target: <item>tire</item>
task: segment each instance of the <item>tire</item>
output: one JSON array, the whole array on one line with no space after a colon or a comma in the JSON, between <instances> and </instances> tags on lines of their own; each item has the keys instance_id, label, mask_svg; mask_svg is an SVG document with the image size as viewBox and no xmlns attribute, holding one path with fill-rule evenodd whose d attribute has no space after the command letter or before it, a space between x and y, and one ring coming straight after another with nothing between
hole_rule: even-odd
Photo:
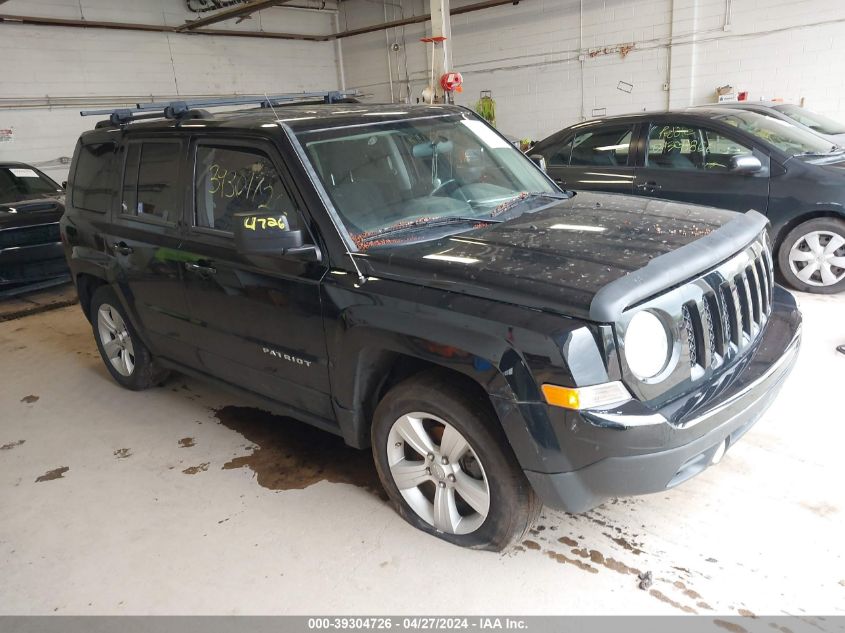
<instances>
[{"instance_id":1,"label":"tire","mask_svg":"<svg viewBox=\"0 0 845 633\"><path fill-rule=\"evenodd\" d=\"M427 372L412 377L393 387L377 406L371 430L373 456L381 482L399 514L414 527L454 544L468 548L500 551L522 538L539 514L541 504L520 468L486 396L482 393L470 393L435 372ZM435 505L449 510L437 514ZM486 514L482 513L486 491Z\"/></svg>"},{"instance_id":2,"label":"tire","mask_svg":"<svg viewBox=\"0 0 845 633\"><path fill-rule=\"evenodd\" d=\"M833 294L845 291L845 221L835 218L817 218L803 223L791 230L783 240L778 251L778 262L781 275L788 285L797 290L816 294Z\"/></svg>"},{"instance_id":3,"label":"tire","mask_svg":"<svg viewBox=\"0 0 845 633\"><path fill-rule=\"evenodd\" d=\"M167 379L169 372L156 366L148 350L138 336L113 290L108 286L102 286L97 289L92 297L90 311L93 334L102 359L108 371L121 386L133 390L142 390L161 384Z\"/></svg>"}]
</instances>

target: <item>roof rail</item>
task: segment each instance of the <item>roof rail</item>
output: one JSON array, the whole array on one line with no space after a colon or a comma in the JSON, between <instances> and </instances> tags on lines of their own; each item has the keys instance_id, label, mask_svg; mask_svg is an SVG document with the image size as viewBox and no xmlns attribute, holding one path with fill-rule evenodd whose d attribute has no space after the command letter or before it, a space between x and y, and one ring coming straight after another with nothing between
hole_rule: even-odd
<instances>
[{"instance_id":1,"label":"roof rail","mask_svg":"<svg viewBox=\"0 0 845 633\"><path fill-rule=\"evenodd\" d=\"M329 104L341 102L357 96L358 91L322 91L318 92L284 93L286 94L185 100L162 102L137 103L134 108L124 108L80 111L80 116L109 116L108 122L113 125L120 125L137 120L160 118L176 119L189 118L201 118L209 114L198 108L221 107L256 104L264 108L305 100L323 99L323 103Z\"/></svg>"}]
</instances>

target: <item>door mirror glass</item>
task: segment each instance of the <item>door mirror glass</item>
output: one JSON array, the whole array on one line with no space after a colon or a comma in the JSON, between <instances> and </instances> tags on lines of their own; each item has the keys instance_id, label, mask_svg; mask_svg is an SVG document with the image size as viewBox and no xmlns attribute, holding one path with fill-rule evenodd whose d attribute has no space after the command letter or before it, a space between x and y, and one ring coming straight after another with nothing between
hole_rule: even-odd
<instances>
[{"instance_id":1,"label":"door mirror glass","mask_svg":"<svg viewBox=\"0 0 845 633\"><path fill-rule=\"evenodd\" d=\"M744 174L752 174L760 171L763 167L761 161L755 156L751 154L743 154L732 156L730 160L730 169L733 173Z\"/></svg>"},{"instance_id":2,"label":"door mirror glass","mask_svg":"<svg viewBox=\"0 0 845 633\"><path fill-rule=\"evenodd\" d=\"M287 216L283 214L259 213L240 213L233 216L234 221L233 232L236 249L240 253L246 255L275 255L287 253L300 252L314 247L305 245L305 237L302 230L291 230Z\"/></svg>"},{"instance_id":3,"label":"door mirror glass","mask_svg":"<svg viewBox=\"0 0 845 633\"><path fill-rule=\"evenodd\" d=\"M530 160L536 164L544 173L547 169L546 161L543 155L538 154L534 154L529 156Z\"/></svg>"},{"instance_id":4,"label":"door mirror glass","mask_svg":"<svg viewBox=\"0 0 845 633\"><path fill-rule=\"evenodd\" d=\"M67 189L67 184L68 184L67 180L63 180L61 184L62 189Z\"/></svg>"}]
</instances>

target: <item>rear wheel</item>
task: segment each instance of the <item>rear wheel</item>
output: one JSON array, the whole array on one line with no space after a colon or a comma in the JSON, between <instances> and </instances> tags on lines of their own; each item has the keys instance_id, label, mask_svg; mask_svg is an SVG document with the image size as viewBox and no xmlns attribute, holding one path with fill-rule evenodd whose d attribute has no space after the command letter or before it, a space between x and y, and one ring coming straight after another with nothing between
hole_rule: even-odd
<instances>
[{"instance_id":1,"label":"rear wheel","mask_svg":"<svg viewBox=\"0 0 845 633\"><path fill-rule=\"evenodd\" d=\"M94 335L101 356L110 374L120 385L133 390L142 390L162 383L167 377L169 372L162 370L155 365L149 352L140 339L126 316L114 292L107 286L101 286L93 295L90 311Z\"/></svg>"},{"instance_id":2,"label":"rear wheel","mask_svg":"<svg viewBox=\"0 0 845 633\"><path fill-rule=\"evenodd\" d=\"M797 290L814 293L834 294L845 290L845 221L834 218L818 218L803 223L796 227L784 238L778 253L779 266L781 273L788 284Z\"/></svg>"},{"instance_id":3,"label":"rear wheel","mask_svg":"<svg viewBox=\"0 0 845 633\"><path fill-rule=\"evenodd\" d=\"M372 428L372 449L381 481L401 516L417 528L460 546L500 551L523 535L538 514L540 505L518 464L483 394L468 395L436 374L427 373L409 379L393 388L377 407Z\"/></svg>"}]
</instances>

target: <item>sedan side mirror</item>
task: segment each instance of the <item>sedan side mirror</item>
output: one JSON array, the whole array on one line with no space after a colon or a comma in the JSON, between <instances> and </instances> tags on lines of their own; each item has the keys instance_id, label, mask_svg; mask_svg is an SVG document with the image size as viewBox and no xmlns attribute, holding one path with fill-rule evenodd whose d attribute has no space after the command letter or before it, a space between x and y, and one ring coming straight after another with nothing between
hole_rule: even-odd
<instances>
[{"instance_id":1,"label":"sedan side mirror","mask_svg":"<svg viewBox=\"0 0 845 633\"><path fill-rule=\"evenodd\" d=\"M529 156L530 160L536 164L543 172L547 172L547 167L545 157L539 154L534 154Z\"/></svg>"},{"instance_id":2,"label":"sedan side mirror","mask_svg":"<svg viewBox=\"0 0 845 633\"><path fill-rule=\"evenodd\" d=\"M272 255L302 253L316 251L316 246L305 243L305 233L301 230L291 230L287 217L283 214L257 213L242 213L233 215L234 223L234 239L236 250L243 255Z\"/></svg>"},{"instance_id":3,"label":"sedan side mirror","mask_svg":"<svg viewBox=\"0 0 845 633\"><path fill-rule=\"evenodd\" d=\"M62 189L66 190L67 188L68 181L66 180L64 181L62 181L61 185Z\"/></svg>"},{"instance_id":4,"label":"sedan side mirror","mask_svg":"<svg viewBox=\"0 0 845 633\"><path fill-rule=\"evenodd\" d=\"M761 171L763 168L761 161L755 156L751 154L742 154L732 156L730 160L730 171L739 174L752 174Z\"/></svg>"}]
</instances>

